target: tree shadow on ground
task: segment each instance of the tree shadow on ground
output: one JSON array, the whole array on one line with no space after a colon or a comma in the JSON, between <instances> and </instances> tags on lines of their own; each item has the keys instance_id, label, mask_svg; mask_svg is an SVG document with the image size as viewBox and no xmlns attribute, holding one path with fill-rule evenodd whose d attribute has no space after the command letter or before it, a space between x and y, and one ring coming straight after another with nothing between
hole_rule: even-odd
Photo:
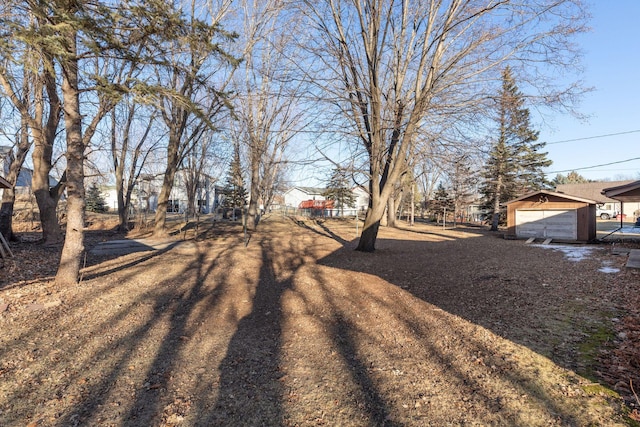
<instances>
[{"instance_id":1,"label":"tree shadow on ground","mask_svg":"<svg viewBox=\"0 0 640 427\"><path fill-rule=\"evenodd\" d=\"M291 288L291 277L300 264L295 258L289 258L285 264L276 266L271 256L284 248L275 248L267 241L259 241L262 259L259 276L252 302L252 311L238 322L237 328L228 344L225 356L218 368L220 373L218 394L214 402L197 401L197 413L194 417L196 425L205 426L242 425L264 425L266 421L273 425L282 423L283 415L281 406L284 392L279 380L282 376L280 359L282 318L281 299L284 292Z\"/></svg>"},{"instance_id":2,"label":"tree shadow on ground","mask_svg":"<svg viewBox=\"0 0 640 427\"><path fill-rule=\"evenodd\" d=\"M496 238L492 234L478 233L478 237L451 239L435 242L378 239L377 252L369 255L355 254L348 248L342 248L319 261L322 265L375 275L448 312L480 325L509 340L521 344L569 369L579 368L577 349L573 348L584 335L581 312L610 311L610 303L603 300L600 308L597 299L597 281L585 282L581 264L564 259L562 254L534 247L522 251L523 241L500 240L500 244L487 245L487 239Z\"/></svg>"},{"instance_id":3,"label":"tree shadow on ground","mask_svg":"<svg viewBox=\"0 0 640 427\"><path fill-rule=\"evenodd\" d=\"M65 328L58 320L65 316L77 323L90 304L129 280L127 291L135 294L118 307L99 307L98 321L85 331L68 324L69 338L41 337L38 324L14 342L51 341L38 343L36 351L64 344L64 355L51 357L51 364L33 373L32 382L17 385L8 400L28 397L34 402L51 398L33 387L63 372L55 399L67 400L56 425L173 425L290 425L309 423L341 425L433 425L432 419L460 425L466 414L455 405L471 402L495 418L475 417L489 425L507 412L516 421L510 425L529 425L495 390L513 388L517 393L531 395L539 406L568 425L577 425L572 414L548 393L484 343L482 327L544 355L560 349L548 329L549 323L566 314L557 293L582 297L591 291L574 282L559 284L548 280L561 272L570 277L573 264L563 262L561 255L549 252L538 262L528 251L513 250L523 242L505 241L490 249L479 233L465 239L441 239L437 242L379 239L379 252L364 254L336 244L335 232L311 230L289 234L289 222L266 234L256 233L249 248L244 248L241 236L214 236L188 255L179 248L103 276L96 276L83 294L58 313L41 322ZM153 275L162 279L139 289L135 285L146 281L148 272L167 268L171 274ZM451 382L460 396L449 394L441 401L437 381ZM403 407L413 399L426 406L429 398L434 406L423 410ZM482 378L466 368L469 363L483 363ZM288 397L296 394L311 399L305 405ZM459 332L456 315L471 322ZM431 396L420 396L428 384L433 384ZM452 411L435 419L439 406ZM8 359L11 349L1 349L0 358ZM504 265L520 266L515 276ZM119 412L103 409L115 404L122 406ZM180 265L179 271L169 270L172 263ZM503 369L495 375L492 363ZM117 328L127 318L134 322ZM98 418L106 412L114 419Z\"/></svg>"}]
</instances>

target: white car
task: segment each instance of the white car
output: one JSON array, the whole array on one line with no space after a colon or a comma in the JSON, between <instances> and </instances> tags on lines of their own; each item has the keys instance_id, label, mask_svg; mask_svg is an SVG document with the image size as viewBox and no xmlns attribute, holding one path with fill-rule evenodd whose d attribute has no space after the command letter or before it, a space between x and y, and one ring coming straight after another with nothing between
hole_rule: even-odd
<instances>
[{"instance_id":1,"label":"white car","mask_svg":"<svg viewBox=\"0 0 640 427\"><path fill-rule=\"evenodd\" d=\"M597 217L604 220L608 220L617 216L618 212L612 209L607 209L607 206L601 206L603 207L598 206L596 209L596 217Z\"/></svg>"}]
</instances>

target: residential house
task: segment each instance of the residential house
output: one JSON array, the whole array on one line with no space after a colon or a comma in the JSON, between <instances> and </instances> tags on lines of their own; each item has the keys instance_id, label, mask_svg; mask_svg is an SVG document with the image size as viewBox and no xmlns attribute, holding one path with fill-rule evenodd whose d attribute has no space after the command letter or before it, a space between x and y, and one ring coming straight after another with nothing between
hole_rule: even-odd
<instances>
[{"instance_id":1,"label":"residential house","mask_svg":"<svg viewBox=\"0 0 640 427\"><path fill-rule=\"evenodd\" d=\"M326 190L321 188L307 187L300 187L296 186L291 188L284 193L284 203L286 207L293 208L298 208L301 202L309 200L325 200L323 194Z\"/></svg>"},{"instance_id":2,"label":"residential house","mask_svg":"<svg viewBox=\"0 0 640 427\"><path fill-rule=\"evenodd\" d=\"M611 211L620 212L621 208L620 202L603 194L603 190L607 188L617 187L627 185L633 183L633 180L625 181L608 181L568 184L561 184L556 187L556 192L572 196L595 201L599 207L606 211ZM635 212L640 210L640 203L636 202L624 203L622 207L623 213L629 217L633 217Z\"/></svg>"},{"instance_id":3,"label":"residential house","mask_svg":"<svg viewBox=\"0 0 640 427\"><path fill-rule=\"evenodd\" d=\"M317 202L323 201L327 198L323 195L326 190L322 188L306 187L292 187L284 193L284 203L286 208L292 209L298 209L303 202L314 201L319 205ZM340 208L334 207L325 210L322 215L333 216L347 216L364 215L369 203L369 196L367 191L359 185L351 189L355 197L354 202L352 206Z\"/></svg>"},{"instance_id":4,"label":"residential house","mask_svg":"<svg viewBox=\"0 0 640 427\"><path fill-rule=\"evenodd\" d=\"M142 174L139 178L136 186L133 191L131 202L131 208L136 211L143 212L155 212L158 205L158 198L163 182L164 174ZM196 204L201 213L211 213L220 205L223 195L222 188L214 184L216 179L204 174L197 191L197 199ZM167 208L167 212L172 213L184 213L188 205L188 201L187 192L184 183L184 175L178 171L168 202ZM117 210L117 194L115 186L102 186L101 191L110 210Z\"/></svg>"},{"instance_id":5,"label":"residential house","mask_svg":"<svg viewBox=\"0 0 640 427\"><path fill-rule=\"evenodd\" d=\"M15 190L16 194L29 194L31 191L32 180L33 174L33 170L25 167L22 167L16 181ZM13 159L13 152L11 146L0 146L0 176L5 177L9 174L9 170ZM49 181L51 187L57 186L57 181L50 176ZM0 198L2 194L2 187L0 187Z\"/></svg>"}]
</instances>

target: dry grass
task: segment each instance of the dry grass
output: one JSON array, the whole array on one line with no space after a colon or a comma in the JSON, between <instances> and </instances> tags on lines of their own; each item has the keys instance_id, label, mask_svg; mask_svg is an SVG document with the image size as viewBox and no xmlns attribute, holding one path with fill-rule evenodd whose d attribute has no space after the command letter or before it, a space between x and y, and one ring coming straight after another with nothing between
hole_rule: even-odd
<instances>
[{"instance_id":1,"label":"dry grass","mask_svg":"<svg viewBox=\"0 0 640 427\"><path fill-rule=\"evenodd\" d=\"M626 425L622 398L604 388L593 391L594 380L577 374L597 374L603 365L592 353L587 359L581 350L603 327L614 337L625 312L625 295L636 286L638 274L624 269L614 275L597 272L602 265L619 266L625 261L598 247L587 261L569 262L562 253L503 239L480 229L447 230L420 224L410 231L382 229L376 254L354 252L355 226L347 221L301 221L272 217L265 220L246 246L239 226L221 222L183 234L172 249L110 258L89 257L81 285L64 289L49 281L55 269L55 256L34 244L15 245L21 259L34 258L30 268L17 266L0 280L0 300L6 307L0 318L0 425L194 425L301 426L334 425L362 426L521 425ZM110 236L89 231L87 247Z\"/></svg>"}]
</instances>

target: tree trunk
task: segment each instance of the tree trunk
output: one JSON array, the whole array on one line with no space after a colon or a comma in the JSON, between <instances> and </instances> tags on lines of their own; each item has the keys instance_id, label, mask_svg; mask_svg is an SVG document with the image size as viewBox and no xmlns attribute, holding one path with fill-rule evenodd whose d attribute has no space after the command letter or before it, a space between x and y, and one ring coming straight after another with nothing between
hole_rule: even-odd
<instances>
[{"instance_id":1,"label":"tree trunk","mask_svg":"<svg viewBox=\"0 0 640 427\"><path fill-rule=\"evenodd\" d=\"M32 154L32 159L34 167L32 175L32 187L36 200L38 206L42 231L42 241L45 245L50 244L56 244L62 241L62 231L57 219L57 206L59 199L58 193L50 188L49 176L51 169L52 148L53 140L39 132L34 139L34 150Z\"/></svg>"},{"instance_id":2,"label":"tree trunk","mask_svg":"<svg viewBox=\"0 0 640 427\"><path fill-rule=\"evenodd\" d=\"M494 196L493 211L492 222L491 227L491 231L498 231L499 222L500 214L500 200L501 194L500 190L502 185L501 180L500 178L496 184L496 188Z\"/></svg>"},{"instance_id":3,"label":"tree trunk","mask_svg":"<svg viewBox=\"0 0 640 427\"><path fill-rule=\"evenodd\" d=\"M15 198L15 192L13 188L7 188L3 190L2 202L0 208L0 233L4 236L7 241L12 240L14 237L12 230L12 218L14 206Z\"/></svg>"},{"instance_id":4,"label":"tree trunk","mask_svg":"<svg viewBox=\"0 0 640 427\"><path fill-rule=\"evenodd\" d=\"M368 252L375 252L375 245L381 220L384 215L386 203L382 202L383 203L378 202L374 207L371 202L366 214L361 236L356 249L357 251Z\"/></svg>"},{"instance_id":5,"label":"tree trunk","mask_svg":"<svg viewBox=\"0 0 640 427\"><path fill-rule=\"evenodd\" d=\"M395 200L394 196L390 196L387 203L387 226L395 228L396 226L396 209Z\"/></svg>"},{"instance_id":6,"label":"tree trunk","mask_svg":"<svg viewBox=\"0 0 640 427\"><path fill-rule=\"evenodd\" d=\"M255 154L252 155L251 170L250 197L247 215L247 228L250 230L255 230L259 221L258 208L258 200L260 193L260 157ZM257 147L251 147L251 151L257 150Z\"/></svg>"},{"instance_id":7,"label":"tree trunk","mask_svg":"<svg viewBox=\"0 0 640 427\"><path fill-rule=\"evenodd\" d=\"M119 166L116 170L116 185L117 205L119 221L118 230L122 232L128 231L128 207L125 202L124 187L123 179L122 170L118 170Z\"/></svg>"},{"instance_id":8,"label":"tree trunk","mask_svg":"<svg viewBox=\"0 0 640 427\"><path fill-rule=\"evenodd\" d=\"M82 254L84 250L83 240L84 236L84 210L85 206L84 193L84 144L82 136L82 126L80 110L78 83L78 62L76 54L76 32L72 29L67 38L69 58L60 62L63 69L63 79L62 88L65 116L65 124L67 144L67 167L66 171L67 183L67 217L66 234L59 267L56 276L56 282L67 285L77 283L79 276Z\"/></svg>"},{"instance_id":9,"label":"tree trunk","mask_svg":"<svg viewBox=\"0 0 640 427\"><path fill-rule=\"evenodd\" d=\"M12 188L8 189L4 189L2 197L2 203L0 207L0 231L7 240L13 240L14 237L12 229L12 219L15 201L15 185L26 156L31 144L30 143L26 121L22 119L22 128L20 134L20 138L17 152L11 163L6 180L12 184Z\"/></svg>"},{"instance_id":10,"label":"tree trunk","mask_svg":"<svg viewBox=\"0 0 640 427\"><path fill-rule=\"evenodd\" d=\"M153 235L157 237L165 236L167 234L166 227L166 217L168 202L173 186L176 173L178 160L177 147L173 147L169 146L168 153L167 166L164 174L163 183L158 199L157 209L155 215L155 222Z\"/></svg>"}]
</instances>

